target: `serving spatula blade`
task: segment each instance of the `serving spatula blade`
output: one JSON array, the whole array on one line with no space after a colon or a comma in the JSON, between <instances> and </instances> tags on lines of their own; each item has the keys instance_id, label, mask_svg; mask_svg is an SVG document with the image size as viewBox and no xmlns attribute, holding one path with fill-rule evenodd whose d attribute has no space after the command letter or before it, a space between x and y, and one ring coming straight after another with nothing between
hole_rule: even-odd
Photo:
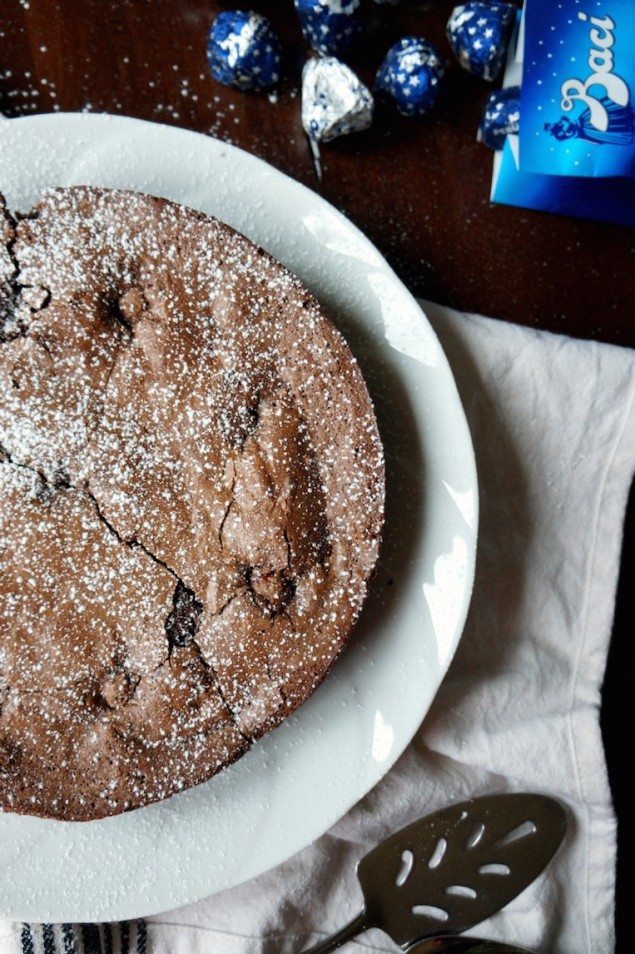
<instances>
[{"instance_id":1,"label":"serving spatula blade","mask_svg":"<svg viewBox=\"0 0 635 954\"><path fill-rule=\"evenodd\" d=\"M460 934L496 913L519 894L541 873L561 843L566 827L565 812L559 803L545 796L530 794L504 794L481 797L451 806L408 825L371 850L359 863L357 872L365 901L364 909L356 919L326 942L311 949L307 954L326 954L358 934L372 927L382 930L404 949L416 941L439 936Z\"/></svg>"}]
</instances>

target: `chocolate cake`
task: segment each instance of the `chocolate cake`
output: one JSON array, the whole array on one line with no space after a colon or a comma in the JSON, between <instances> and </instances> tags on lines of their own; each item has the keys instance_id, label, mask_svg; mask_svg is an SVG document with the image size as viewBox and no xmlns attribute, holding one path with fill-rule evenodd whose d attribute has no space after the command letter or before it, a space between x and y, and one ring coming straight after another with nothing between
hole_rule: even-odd
<instances>
[{"instance_id":1,"label":"chocolate cake","mask_svg":"<svg viewBox=\"0 0 635 954\"><path fill-rule=\"evenodd\" d=\"M202 782L233 761L307 699L339 654L359 613L378 554L383 509L384 467L375 416L361 373L343 338L300 282L262 250L221 222L161 199L133 193L79 187L49 191L30 214L15 221L3 207L0 216L0 804L4 810L63 819L89 820L142 806Z\"/></svg>"}]
</instances>

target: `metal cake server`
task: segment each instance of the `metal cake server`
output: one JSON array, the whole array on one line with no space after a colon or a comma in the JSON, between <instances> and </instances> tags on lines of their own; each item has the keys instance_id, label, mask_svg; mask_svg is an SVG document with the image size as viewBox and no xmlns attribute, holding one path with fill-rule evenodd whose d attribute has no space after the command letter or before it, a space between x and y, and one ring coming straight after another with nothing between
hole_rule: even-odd
<instances>
[{"instance_id":1,"label":"metal cake server","mask_svg":"<svg viewBox=\"0 0 635 954\"><path fill-rule=\"evenodd\" d=\"M470 950L470 946L444 948L445 936L460 934L496 913L525 889L541 872L554 855L565 833L566 817L561 804L546 796L530 794L504 794L481 797L451 806L412 823L391 836L369 852L359 863L357 873L365 901L364 908L356 918L329 939L307 950L304 954L327 954L371 927L383 930L401 949L410 951L415 942L433 938L438 946L421 946L420 951ZM469 944L473 939L457 939Z\"/></svg>"},{"instance_id":2,"label":"metal cake server","mask_svg":"<svg viewBox=\"0 0 635 954\"><path fill-rule=\"evenodd\" d=\"M425 940L407 948L407 954L532 954L525 949L501 942L497 942L465 936L450 936L444 935Z\"/></svg>"}]
</instances>

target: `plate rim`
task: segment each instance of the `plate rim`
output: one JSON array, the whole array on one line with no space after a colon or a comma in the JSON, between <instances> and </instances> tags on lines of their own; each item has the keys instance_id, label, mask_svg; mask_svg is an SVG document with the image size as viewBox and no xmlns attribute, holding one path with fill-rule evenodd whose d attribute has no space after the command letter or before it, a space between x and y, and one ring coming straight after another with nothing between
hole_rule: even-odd
<instances>
[{"instance_id":1,"label":"plate rim","mask_svg":"<svg viewBox=\"0 0 635 954\"><path fill-rule=\"evenodd\" d=\"M235 145L197 131L134 117L104 113L61 112L43 113L1 120L3 130L7 124L25 125L72 119L91 125L105 124L147 126L174 134L212 141L222 150L240 154L242 160L258 166L263 172L281 179L287 188L298 191L333 216L366 247L372 250L382 268L399 287L416 309L439 348L439 363L443 365L447 384L451 387L464 432L466 461L465 466L469 468L474 511L473 515L472 542L466 554L465 567L465 584L460 612L457 617L456 635L441 664L439 677L430 702L421 704L419 719L403 736L391 751L389 757L380 765L374 782L362 791L346 797L344 807L340 804L331 814L317 835L313 835L301 846L283 850L277 859L240 879L227 884L227 889L243 883L275 867L313 843L374 788L391 769L410 743L426 715L451 663L463 633L474 586L479 524L479 488L474 445L461 398L451 366L425 310L370 239L345 215L320 194L259 157ZM168 909L160 905L131 915L129 907L119 904L111 917L104 917L102 912L93 920L110 921L128 918L148 917ZM178 902L178 906L194 903L226 889L221 887L206 888L202 884L198 893ZM47 913L43 919L28 912L25 919L74 921L77 917L51 918ZM24 914L13 909L8 914L2 906L0 915L14 919L22 919ZM92 822L63 823L70 824L92 825Z\"/></svg>"}]
</instances>

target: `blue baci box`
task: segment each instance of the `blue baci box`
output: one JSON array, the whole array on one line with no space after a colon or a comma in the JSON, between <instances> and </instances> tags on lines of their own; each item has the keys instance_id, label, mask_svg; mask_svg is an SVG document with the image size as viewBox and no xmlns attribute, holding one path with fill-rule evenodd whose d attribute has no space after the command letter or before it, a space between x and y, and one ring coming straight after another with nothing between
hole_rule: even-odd
<instances>
[{"instance_id":1,"label":"blue baci box","mask_svg":"<svg viewBox=\"0 0 635 954\"><path fill-rule=\"evenodd\" d=\"M526 0L520 27L508 57L504 85L521 85L520 136L509 136L502 153L496 155L491 198L495 202L631 225L635 225L635 168L635 116L632 92L635 88L635 0Z\"/></svg>"},{"instance_id":2,"label":"blue baci box","mask_svg":"<svg viewBox=\"0 0 635 954\"><path fill-rule=\"evenodd\" d=\"M599 177L631 175L635 173L635 114L631 91L635 91L635 0L527 0L525 11L524 58L521 97L522 132L520 146L520 165L525 172Z\"/></svg>"}]
</instances>

